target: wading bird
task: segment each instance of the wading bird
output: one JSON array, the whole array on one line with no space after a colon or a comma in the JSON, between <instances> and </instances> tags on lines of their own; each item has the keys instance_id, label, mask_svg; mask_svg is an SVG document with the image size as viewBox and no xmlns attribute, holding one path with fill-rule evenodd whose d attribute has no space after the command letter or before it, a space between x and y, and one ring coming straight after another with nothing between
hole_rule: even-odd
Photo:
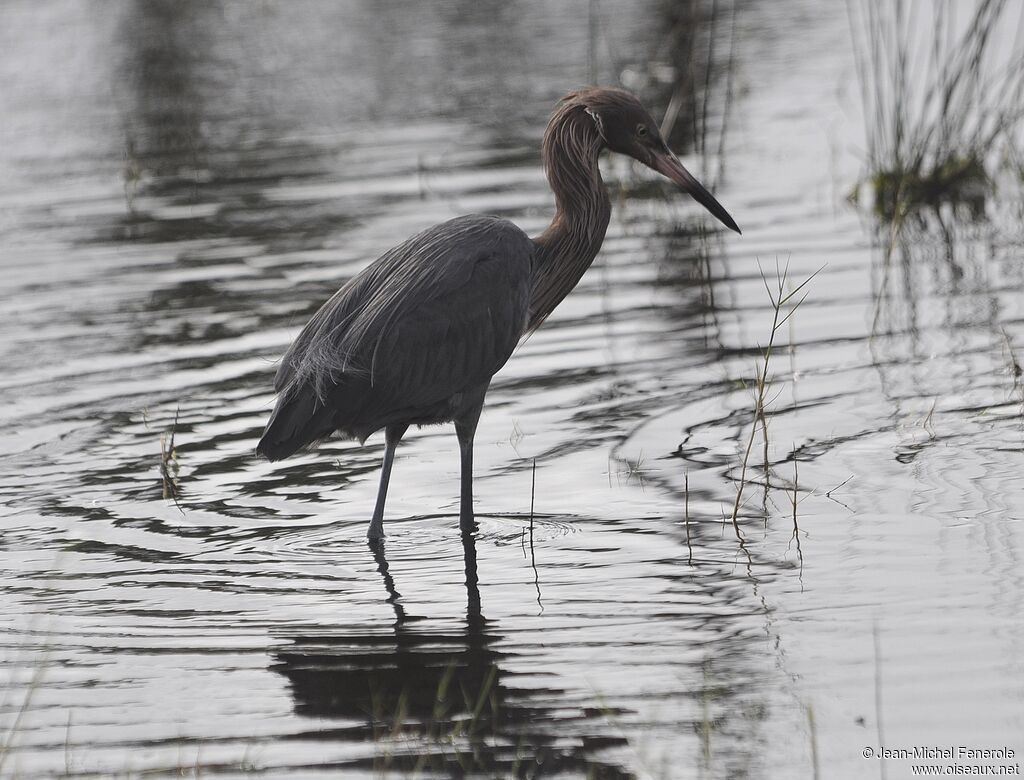
<instances>
[{"instance_id":1,"label":"wading bird","mask_svg":"<svg viewBox=\"0 0 1024 780\"><path fill-rule=\"evenodd\" d=\"M533 239L508 220L482 215L462 216L425 230L384 254L341 288L312 318L283 357L274 384L279 397L256 451L274 462L335 433L362 441L383 428L386 443L376 504L367 534L370 540L382 539L384 506L396 447L409 426L454 422L461 453L460 527L464 533L474 529L472 489L473 439L491 377L504 365L523 336L536 329L575 286L600 250L612 208L597 162L603 149L628 155L672 180L730 229L740 232L732 217L683 166L667 146L652 118L634 95L616 88L588 88L566 94L553 113L543 136L543 164L557 204L550 227Z\"/></svg>"}]
</instances>

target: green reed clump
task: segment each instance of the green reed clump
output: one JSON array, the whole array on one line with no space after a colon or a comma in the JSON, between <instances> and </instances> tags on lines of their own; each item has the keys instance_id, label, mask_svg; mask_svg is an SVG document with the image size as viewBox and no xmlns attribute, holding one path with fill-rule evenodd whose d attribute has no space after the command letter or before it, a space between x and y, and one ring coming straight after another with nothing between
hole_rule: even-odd
<instances>
[{"instance_id":1,"label":"green reed clump","mask_svg":"<svg viewBox=\"0 0 1024 780\"><path fill-rule=\"evenodd\" d=\"M976 157L961 158L954 157L929 170L915 169L880 170L869 177L869 183L873 198L873 207L877 216L886 219L893 219L897 214L907 211L909 207L937 206L945 202L967 204L977 213L982 210L990 182L982 161Z\"/></svg>"},{"instance_id":2,"label":"green reed clump","mask_svg":"<svg viewBox=\"0 0 1024 780\"><path fill-rule=\"evenodd\" d=\"M897 219L913 209L945 203L968 204L979 212L994 182L992 171L1000 150L1008 152L1018 144L1024 111L1024 55L1019 44L1023 6L1003 0L882 0L867 3L847 2L865 121L868 171L864 181L871 193L876 214L886 220Z\"/></svg>"}]
</instances>

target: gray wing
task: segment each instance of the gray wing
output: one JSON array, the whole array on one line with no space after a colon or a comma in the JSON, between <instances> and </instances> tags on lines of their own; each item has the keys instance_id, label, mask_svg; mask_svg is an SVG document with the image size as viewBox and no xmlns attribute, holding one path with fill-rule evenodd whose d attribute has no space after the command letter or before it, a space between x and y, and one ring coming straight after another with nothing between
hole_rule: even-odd
<instances>
[{"instance_id":1,"label":"gray wing","mask_svg":"<svg viewBox=\"0 0 1024 780\"><path fill-rule=\"evenodd\" d=\"M319 310L288 350L277 373L275 387L281 395L259 449L269 455L275 441L293 451L337 428L361 437L388 424L388 417L407 412L411 420L417 411L443 404L451 396L483 385L507 360L525 331L533 244L519 228L502 219L481 216L461 217L426 230L387 253L354 278ZM291 449L290 444L308 438Z\"/></svg>"}]
</instances>

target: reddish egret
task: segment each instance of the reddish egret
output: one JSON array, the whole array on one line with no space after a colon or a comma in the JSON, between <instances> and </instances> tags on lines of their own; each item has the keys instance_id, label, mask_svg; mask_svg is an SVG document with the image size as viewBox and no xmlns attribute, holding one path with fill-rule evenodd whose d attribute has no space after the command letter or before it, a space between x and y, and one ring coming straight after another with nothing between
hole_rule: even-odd
<instances>
[{"instance_id":1,"label":"reddish egret","mask_svg":"<svg viewBox=\"0 0 1024 780\"><path fill-rule=\"evenodd\" d=\"M370 540L382 539L384 507L395 451L408 426L454 422L461 452L460 525L464 533L473 529L472 468L474 435L491 377L504 365L523 336L538 327L575 286L600 250L612 210L597 162L603 148L629 156L671 179L731 229L740 232L732 217L683 166L667 146L651 116L632 94L615 88L589 88L569 93L555 109L543 137L543 164L557 203L551 226L533 240L508 220L482 215L463 216L425 230L384 254L341 288L311 319L284 356L274 381L278 400L256 451L274 462L336 432L361 441L384 428L386 445L376 503L368 531Z\"/></svg>"}]
</instances>

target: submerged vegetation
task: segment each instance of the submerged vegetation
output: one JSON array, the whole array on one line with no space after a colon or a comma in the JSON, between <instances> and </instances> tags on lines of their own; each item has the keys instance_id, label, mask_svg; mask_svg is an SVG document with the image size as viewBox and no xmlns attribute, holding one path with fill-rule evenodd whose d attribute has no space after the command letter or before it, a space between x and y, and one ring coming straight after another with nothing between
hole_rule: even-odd
<instances>
[{"instance_id":1,"label":"submerged vegetation","mask_svg":"<svg viewBox=\"0 0 1024 780\"><path fill-rule=\"evenodd\" d=\"M854 193L855 198L866 184L877 216L892 221L913 210L948 203L968 205L976 215L981 212L995 180L995 165L1015 148L1024 111L1024 57L1019 42L1024 12L1018 4L995 0L962 3L951 0L891 0L864 4L847 2L864 113L868 172Z\"/></svg>"}]
</instances>

